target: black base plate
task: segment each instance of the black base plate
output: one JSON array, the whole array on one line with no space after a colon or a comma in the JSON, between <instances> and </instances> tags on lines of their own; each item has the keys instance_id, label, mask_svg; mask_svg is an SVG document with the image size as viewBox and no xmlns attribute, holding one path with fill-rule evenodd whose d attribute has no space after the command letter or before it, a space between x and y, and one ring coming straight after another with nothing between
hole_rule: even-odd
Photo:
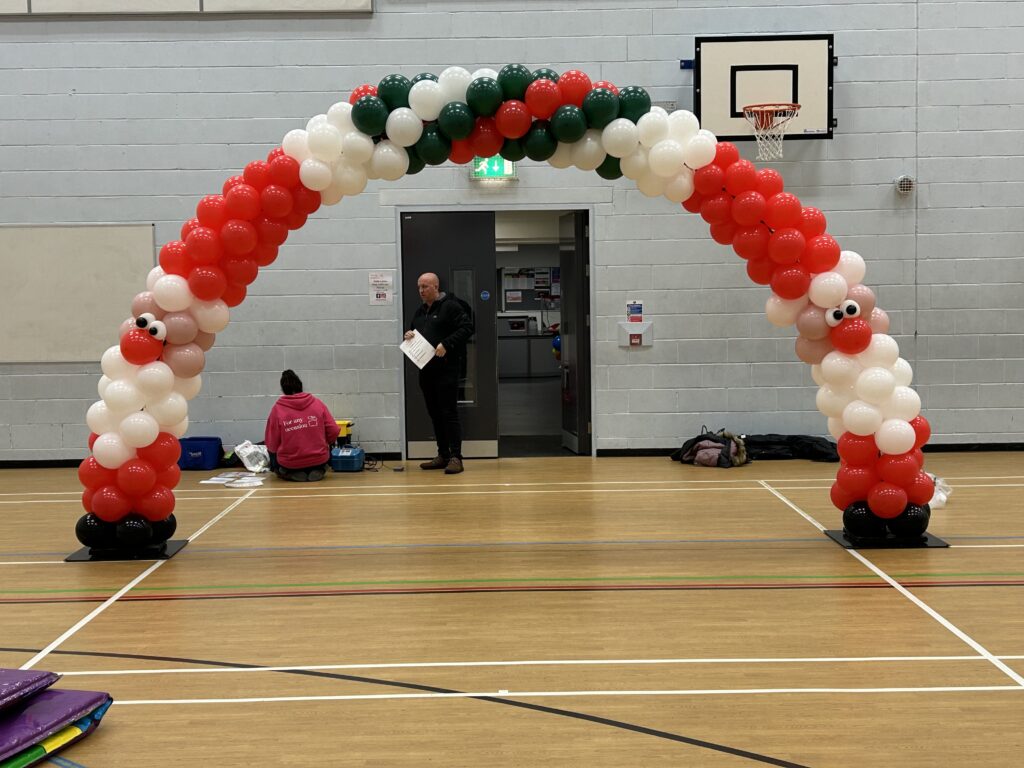
<instances>
[{"instance_id":1,"label":"black base plate","mask_svg":"<svg viewBox=\"0 0 1024 768\"><path fill-rule=\"evenodd\" d=\"M163 560L170 559L188 544L188 540L170 540L158 546L145 548L137 550L116 550L94 549L87 547L83 547L65 558L65 562L129 561L136 560Z\"/></svg>"},{"instance_id":2,"label":"black base plate","mask_svg":"<svg viewBox=\"0 0 1024 768\"><path fill-rule=\"evenodd\" d=\"M825 534L841 546L848 549L893 549L916 548L947 548L949 544L927 532L919 537L900 538L890 535L884 538L872 538L850 537L842 530L824 530Z\"/></svg>"}]
</instances>

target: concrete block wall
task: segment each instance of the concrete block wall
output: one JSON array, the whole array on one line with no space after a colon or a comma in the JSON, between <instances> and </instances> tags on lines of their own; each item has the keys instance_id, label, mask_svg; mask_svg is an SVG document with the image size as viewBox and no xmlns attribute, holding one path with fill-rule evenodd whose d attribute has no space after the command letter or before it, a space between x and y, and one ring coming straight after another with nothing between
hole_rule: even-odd
<instances>
[{"instance_id":1,"label":"concrete block wall","mask_svg":"<svg viewBox=\"0 0 1024 768\"><path fill-rule=\"evenodd\" d=\"M624 0L542 0L515 7L486 0L470 5L432 0L377 0L372 16L235 17L214 21L194 17L0 18L0 223L156 222L158 244L172 239L199 199L356 86L390 74L509 64L583 69L596 78L648 87L654 99L692 106L691 74L679 70L678 59L692 58L694 35L833 32L840 64L835 73L836 139L788 143L779 169L802 200L827 212L830 232L869 263L867 279L888 312L939 442L1012 442L1024 438L1024 158L1024 3L732 0L652 0L639 7ZM711 240L704 222L662 199L648 200L625 180L610 183L574 169L560 171L526 161L514 188L472 189L463 167L432 168L396 183L371 182L364 194L317 213L261 275L209 356L203 392L191 405L192 434L217 434L228 442L260 438L282 367L293 367L338 416L356 417L356 438L372 452L402 449L398 307L369 307L367 272L397 269L397 209L463 205L514 210L591 207L594 268L595 445L598 449L674 447L704 424L743 432L824 433L808 370L793 354L793 332L774 329L762 316L767 289L750 284L737 257ZM0 460L78 458L85 454L84 412L96 396L99 364L0 364ZM657 343L649 350L618 348L615 325L635 297L655 321ZM919 181L913 196L898 196L892 179L906 172Z\"/></svg>"}]
</instances>

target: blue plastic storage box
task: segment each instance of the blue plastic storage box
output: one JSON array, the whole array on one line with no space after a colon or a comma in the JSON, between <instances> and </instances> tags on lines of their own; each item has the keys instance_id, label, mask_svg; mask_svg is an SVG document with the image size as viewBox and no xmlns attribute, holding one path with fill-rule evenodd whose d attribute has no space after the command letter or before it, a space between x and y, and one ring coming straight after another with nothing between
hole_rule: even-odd
<instances>
[{"instance_id":1,"label":"blue plastic storage box","mask_svg":"<svg viewBox=\"0 0 1024 768\"><path fill-rule=\"evenodd\" d=\"M208 470L218 468L223 457L223 448L221 439L217 437L203 436L180 438L181 448L181 455L178 462L179 467L183 470Z\"/></svg>"},{"instance_id":2,"label":"blue plastic storage box","mask_svg":"<svg viewBox=\"0 0 1024 768\"><path fill-rule=\"evenodd\" d=\"M355 446L348 445L340 447L336 447L331 451L330 460L331 469L337 472L353 472L362 470L365 462L365 453L363 449Z\"/></svg>"}]
</instances>

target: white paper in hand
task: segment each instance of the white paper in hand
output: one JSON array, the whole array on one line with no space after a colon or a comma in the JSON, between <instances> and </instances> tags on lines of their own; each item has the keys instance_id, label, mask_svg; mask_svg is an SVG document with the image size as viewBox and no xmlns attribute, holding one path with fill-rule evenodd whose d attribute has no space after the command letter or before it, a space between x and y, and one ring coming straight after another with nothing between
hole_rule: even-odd
<instances>
[{"instance_id":1,"label":"white paper in hand","mask_svg":"<svg viewBox=\"0 0 1024 768\"><path fill-rule=\"evenodd\" d=\"M418 331L414 331L414 336L401 344L400 348L403 352L418 368L422 369L436 354L435 347Z\"/></svg>"}]
</instances>

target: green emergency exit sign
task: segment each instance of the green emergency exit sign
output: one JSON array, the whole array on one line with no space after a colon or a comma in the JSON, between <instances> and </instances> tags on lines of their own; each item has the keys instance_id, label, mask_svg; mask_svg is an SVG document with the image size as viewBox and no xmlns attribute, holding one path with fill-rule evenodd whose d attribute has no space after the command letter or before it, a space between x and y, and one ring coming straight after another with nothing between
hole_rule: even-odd
<instances>
[{"instance_id":1,"label":"green emergency exit sign","mask_svg":"<svg viewBox=\"0 0 1024 768\"><path fill-rule=\"evenodd\" d=\"M516 168L515 163L499 156L489 158L474 157L470 167L470 178L479 180L486 179L516 179Z\"/></svg>"}]
</instances>

